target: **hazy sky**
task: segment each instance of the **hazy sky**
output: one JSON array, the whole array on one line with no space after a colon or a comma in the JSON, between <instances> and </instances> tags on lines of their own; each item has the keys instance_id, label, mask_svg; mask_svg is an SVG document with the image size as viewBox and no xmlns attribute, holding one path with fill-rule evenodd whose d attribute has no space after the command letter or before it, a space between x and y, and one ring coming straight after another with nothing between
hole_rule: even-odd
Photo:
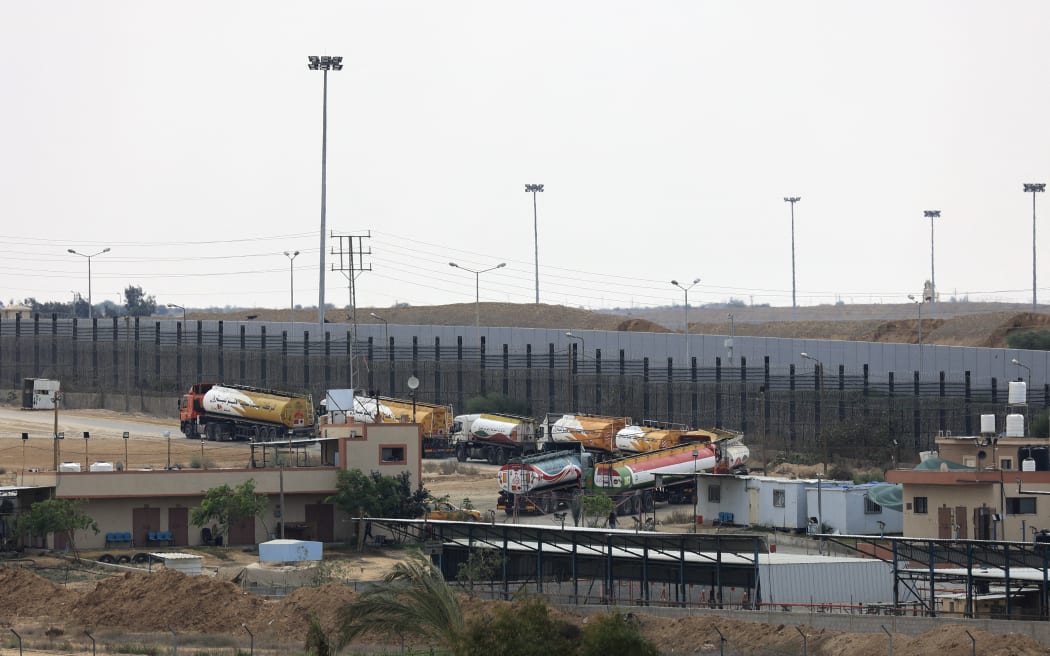
<instances>
[{"instance_id":1,"label":"hazy sky","mask_svg":"<svg viewBox=\"0 0 1050 656\"><path fill-rule=\"evenodd\" d=\"M67 300L87 290L87 259L66 252L113 250L92 260L93 301L118 300L127 284L139 285L163 305L288 307L290 274L286 250L302 252L294 262L295 304L316 307L319 281L322 73L307 69L307 55L342 55L345 69L328 74L328 230L371 237L357 288L361 307L474 302L476 277L447 263L481 270L506 261L506 268L480 275L480 300L529 303L535 299L533 205L525 183L543 183L538 215L541 302L594 308L682 303L683 294L668 281L702 279L689 295L691 306L731 299L791 306L791 196L800 196L795 221L798 303L906 302L931 275L929 208L942 210L935 226L935 278L943 299L1032 300L1032 194L1022 193L1023 182L1050 182L1050 3L942 1L825 2L595 1L154 2L0 1L0 252L0 299ZM1037 198L1040 299L1050 303L1050 196ZM325 299L341 308L348 303L346 275L328 272Z\"/></svg>"}]
</instances>

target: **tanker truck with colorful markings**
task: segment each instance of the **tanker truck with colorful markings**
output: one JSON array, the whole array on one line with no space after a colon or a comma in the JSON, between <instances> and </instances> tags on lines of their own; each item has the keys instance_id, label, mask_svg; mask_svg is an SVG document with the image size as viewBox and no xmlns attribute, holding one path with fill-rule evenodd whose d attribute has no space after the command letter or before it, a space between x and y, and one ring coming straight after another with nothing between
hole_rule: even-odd
<instances>
[{"instance_id":1,"label":"tanker truck with colorful markings","mask_svg":"<svg viewBox=\"0 0 1050 656\"><path fill-rule=\"evenodd\" d=\"M181 430L186 437L217 441L249 440L263 442L295 438L308 438L317 436L316 414L311 395L239 385L210 383L196 383L179 400Z\"/></svg>"},{"instance_id":2,"label":"tanker truck with colorful markings","mask_svg":"<svg viewBox=\"0 0 1050 656\"><path fill-rule=\"evenodd\" d=\"M453 411L452 406L383 396L356 396L354 407L354 420L366 423L417 423L421 425L422 437L422 453L424 458L444 458L455 454L453 439Z\"/></svg>"},{"instance_id":3,"label":"tanker truck with colorful markings","mask_svg":"<svg viewBox=\"0 0 1050 656\"><path fill-rule=\"evenodd\" d=\"M750 451L736 438L714 441L703 439L649 452L620 456L595 463L592 454L578 446L574 449L545 449L542 453L513 460L502 467L496 476L501 492L496 506L510 514L515 511L548 513L571 505L581 494L602 492L616 503L617 514L633 514L639 512L651 512L657 502L687 503L692 502L696 472L745 472Z\"/></svg>"},{"instance_id":4,"label":"tanker truck with colorful markings","mask_svg":"<svg viewBox=\"0 0 1050 656\"><path fill-rule=\"evenodd\" d=\"M650 425L630 425L617 432L615 442L618 451L625 454L634 453L643 453L655 450L668 448L684 443L692 443L708 441L715 441L741 438L742 434L737 432L719 428L707 429L688 429L682 426Z\"/></svg>"},{"instance_id":5,"label":"tanker truck with colorful markings","mask_svg":"<svg viewBox=\"0 0 1050 656\"><path fill-rule=\"evenodd\" d=\"M540 449L537 440L537 422L533 418L501 414L480 413L460 415L453 418L453 442L457 459L461 462L471 459L485 460L490 464L503 465L511 459L535 453Z\"/></svg>"},{"instance_id":6,"label":"tanker truck with colorful markings","mask_svg":"<svg viewBox=\"0 0 1050 656\"><path fill-rule=\"evenodd\" d=\"M541 425L541 430L544 447L552 443L567 443L580 444L586 450L601 456L617 453L617 434L633 422L630 417L625 417L579 414L548 414Z\"/></svg>"}]
</instances>

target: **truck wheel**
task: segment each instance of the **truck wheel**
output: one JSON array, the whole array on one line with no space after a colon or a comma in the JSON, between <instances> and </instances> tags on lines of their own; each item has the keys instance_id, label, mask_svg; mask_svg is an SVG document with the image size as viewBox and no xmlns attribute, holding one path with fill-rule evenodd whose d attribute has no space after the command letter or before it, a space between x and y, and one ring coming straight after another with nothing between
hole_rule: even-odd
<instances>
[{"instance_id":1,"label":"truck wheel","mask_svg":"<svg viewBox=\"0 0 1050 656\"><path fill-rule=\"evenodd\" d=\"M456 449L456 457L459 462L465 462L467 459L467 450L463 445L459 445Z\"/></svg>"},{"instance_id":2,"label":"truck wheel","mask_svg":"<svg viewBox=\"0 0 1050 656\"><path fill-rule=\"evenodd\" d=\"M205 425L205 433L208 441L216 441L216 428L217 428L215 424L210 423Z\"/></svg>"},{"instance_id":3,"label":"truck wheel","mask_svg":"<svg viewBox=\"0 0 1050 656\"><path fill-rule=\"evenodd\" d=\"M496 450L495 460L496 460L495 464L502 466L506 464L508 457L507 450L501 448Z\"/></svg>"},{"instance_id":4,"label":"truck wheel","mask_svg":"<svg viewBox=\"0 0 1050 656\"><path fill-rule=\"evenodd\" d=\"M644 512L654 512L655 506L655 501L654 496L652 491L647 491L643 493L643 497L642 499Z\"/></svg>"},{"instance_id":5,"label":"truck wheel","mask_svg":"<svg viewBox=\"0 0 1050 656\"><path fill-rule=\"evenodd\" d=\"M495 448L494 450L493 447L486 447L485 452L485 457L486 461L490 464L496 464Z\"/></svg>"}]
</instances>

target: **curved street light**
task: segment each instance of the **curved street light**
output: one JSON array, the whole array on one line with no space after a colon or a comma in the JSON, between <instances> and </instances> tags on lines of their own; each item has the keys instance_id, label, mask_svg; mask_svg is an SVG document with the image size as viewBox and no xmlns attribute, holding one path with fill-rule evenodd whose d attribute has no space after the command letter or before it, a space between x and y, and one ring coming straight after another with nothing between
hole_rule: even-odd
<instances>
[{"instance_id":1,"label":"curved street light","mask_svg":"<svg viewBox=\"0 0 1050 656\"><path fill-rule=\"evenodd\" d=\"M923 343L922 332L922 316L921 311L923 300L921 299L916 299L914 295L909 294L907 298L917 305L918 311L918 342L920 349L920 359L921 357Z\"/></svg>"},{"instance_id":2,"label":"curved street light","mask_svg":"<svg viewBox=\"0 0 1050 656\"><path fill-rule=\"evenodd\" d=\"M385 345L389 344L388 331L388 321L384 318L378 315L374 312L369 312L370 316L384 323L384 343Z\"/></svg>"},{"instance_id":3,"label":"curved street light","mask_svg":"<svg viewBox=\"0 0 1050 656\"><path fill-rule=\"evenodd\" d=\"M676 280L671 280L671 284L683 290L684 295L685 328L686 350L686 364L687 368L691 368L690 343L690 332L688 316L689 312L688 292L691 289L700 282L700 278L696 277L688 286L684 286Z\"/></svg>"},{"instance_id":4,"label":"curved street light","mask_svg":"<svg viewBox=\"0 0 1050 656\"><path fill-rule=\"evenodd\" d=\"M167 303L167 308L177 309L181 309L183 317L182 318L182 323L183 333L185 333L186 312L186 308L184 306L173 303Z\"/></svg>"},{"instance_id":5,"label":"curved street light","mask_svg":"<svg viewBox=\"0 0 1050 656\"><path fill-rule=\"evenodd\" d=\"M92 298L92 281L91 262L93 257L109 252L111 249L107 247L100 251L92 254L81 253L71 248L66 250L70 253L85 257L88 261L88 318L90 321L93 317Z\"/></svg>"},{"instance_id":6,"label":"curved street light","mask_svg":"<svg viewBox=\"0 0 1050 656\"><path fill-rule=\"evenodd\" d=\"M819 429L822 439L824 455L823 460L823 477L827 477L828 464L829 454L827 432L824 427L824 422L821 414L824 408L824 364L817 358L812 356L805 352L801 352L801 357L815 362L817 366L817 372L819 388L819 409L818 413Z\"/></svg>"},{"instance_id":7,"label":"curved street light","mask_svg":"<svg viewBox=\"0 0 1050 656\"><path fill-rule=\"evenodd\" d=\"M454 262L450 262L449 266L456 268L475 274L476 278L476 327L480 339L480 274L505 267L507 263L501 263L495 266L480 270L476 270L461 266Z\"/></svg>"},{"instance_id":8,"label":"curved street light","mask_svg":"<svg viewBox=\"0 0 1050 656\"><path fill-rule=\"evenodd\" d=\"M796 285L795 262L795 251L794 210L794 205L802 199L798 195L791 197L784 197L784 201L790 203L791 207L791 248L792 270L792 296L793 320L797 320Z\"/></svg>"},{"instance_id":9,"label":"curved street light","mask_svg":"<svg viewBox=\"0 0 1050 656\"><path fill-rule=\"evenodd\" d=\"M294 322L294 258L301 253L297 250L293 252L284 251L284 255L289 259L290 271L290 315L289 322Z\"/></svg>"}]
</instances>

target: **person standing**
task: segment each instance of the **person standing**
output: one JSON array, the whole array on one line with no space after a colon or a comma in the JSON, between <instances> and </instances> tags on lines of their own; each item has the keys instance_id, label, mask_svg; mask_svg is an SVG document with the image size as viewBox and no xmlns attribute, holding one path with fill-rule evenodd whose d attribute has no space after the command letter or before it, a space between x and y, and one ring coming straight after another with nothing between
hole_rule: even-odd
<instances>
[{"instance_id":1,"label":"person standing","mask_svg":"<svg viewBox=\"0 0 1050 656\"><path fill-rule=\"evenodd\" d=\"M617 525L617 517L614 509L609 515L607 522L608 528L615 529Z\"/></svg>"}]
</instances>

